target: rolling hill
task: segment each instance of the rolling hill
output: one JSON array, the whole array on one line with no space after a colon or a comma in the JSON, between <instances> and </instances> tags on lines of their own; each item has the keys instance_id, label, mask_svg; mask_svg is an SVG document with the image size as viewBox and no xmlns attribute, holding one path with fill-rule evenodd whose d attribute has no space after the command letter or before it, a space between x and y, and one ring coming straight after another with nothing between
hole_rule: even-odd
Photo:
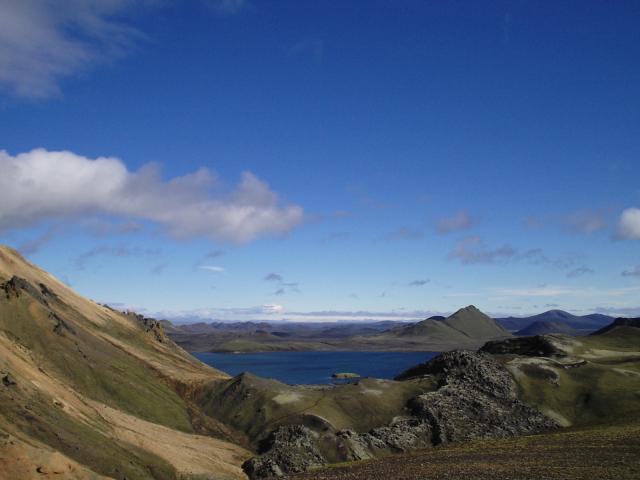
<instances>
[{"instance_id":1,"label":"rolling hill","mask_svg":"<svg viewBox=\"0 0 640 480\"><path fill-rule=\"evenodd\" d=\"M467 345L471 343L483 342L492 339L511 336L511 334L494 320L472 305L470 305L457 311L448 317L432 317L416 323L391 329L379 335L380 336L417 339L422 338L430 342L434 343Z\"/></svg>"}]
</instances>

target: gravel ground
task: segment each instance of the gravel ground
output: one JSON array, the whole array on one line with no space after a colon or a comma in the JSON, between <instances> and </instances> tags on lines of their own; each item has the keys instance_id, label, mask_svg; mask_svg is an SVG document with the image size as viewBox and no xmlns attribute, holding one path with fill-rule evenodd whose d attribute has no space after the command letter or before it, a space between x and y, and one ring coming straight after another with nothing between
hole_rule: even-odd
<instances>
[{"instance_id":1,"label":"gravel ground","mask_svg":"<svg viewBox=\"0 0 640 480\"><path fill-rule=\"evenodd\" d=\"M298 480L306 479L323 480L343 479L366 480L455 480L461 479L468 480L573 480L640 479L640 426L607 427L578 431L568 431L503 440L479 441L460 445L446 446L357 463L343 464L287 478Z\"/></svg>"}]
</instances>

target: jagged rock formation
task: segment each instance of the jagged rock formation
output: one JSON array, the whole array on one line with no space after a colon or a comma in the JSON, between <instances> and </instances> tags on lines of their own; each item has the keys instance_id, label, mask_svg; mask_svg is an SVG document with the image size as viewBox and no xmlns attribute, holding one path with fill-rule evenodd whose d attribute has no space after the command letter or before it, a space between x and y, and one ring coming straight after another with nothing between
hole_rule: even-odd
<instances>
[{"instance_id":1,"label":"jagged rock formation","mask_svg":"<svg viewBox=\"0 0 640 480\"><path fill-rule=\"evenodd\" d=\"M280 427L271 433L263 443L264 455L247 460L243 465L244 471L252 478L264 478L281 476L285 473L296 473L303 472L312 467L323 465L327 463L313 442L318 435L305 426L299 425L288 425Z\"/></svg>"},{"instance_id":2,"label":"jagged rock formation","mask_svg":"<svg viewBox=\"0 0 640 480\"><path fill-rule=\"evenodd\" d=\"M418 377L431 376L437 381L437 390L420 394L409 401L410 415L396 418L388 425L372 429L365 433L331 429L315 433L306 427L286 428L275 432L263 455L244 463L245 472L253 479L264 478L303 471L311 466L321 465L328 462L327 456L334 456L330 461L358 460L452 442L488 438L500 438L552 429L558 427L554 421L518 400L516 383L508 371L486 352L454 351L445 353L400 375L397 380L409 381Z\"/></svg>"}]
</instances>

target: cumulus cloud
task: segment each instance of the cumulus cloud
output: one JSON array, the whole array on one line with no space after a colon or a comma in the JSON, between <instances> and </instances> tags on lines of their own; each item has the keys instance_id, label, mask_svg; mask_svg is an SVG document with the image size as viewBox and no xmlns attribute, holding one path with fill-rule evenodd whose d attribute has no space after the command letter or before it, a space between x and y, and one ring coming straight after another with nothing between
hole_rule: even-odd
<instances>
[{"instance_id":1,"label":"cumulus cloud","mask_svg":"<svg viewBox=\"0 0 640 480\"><path fill-rule=\"evenodd\" d=\"M283 204L267 184L249 172L244 172L238 186L230 192L225 192L214 174L205 168L184 176L163 180L157 166L148 165L132 173L121 160L111 157L92 159L67 151L51 151L38 149L14 156L0 150L0 231L30 226L44 220L104 215L155 222L176 238L202 237L239 243L247 242L261 236L283 234L289 231L303 220L303 212L300 206Z\"/></svg>"},{"instance_id":2,"label":"cumulus cloud","mask_svg":"<svg viewBox=\"0 0 640 480\"><path fill-rule=\"evenodd\" d=\"M459 231L465 230L470 228L473 224L473 220L469 214L466 211L462 210L450 217L444 218L439 221L437 225L437 232L441 234L446 234Z\"/></svg>"},{"instance_id":3,"label":"cumulus cloud","mask_svg":"<svg viewBox=\"0 0 640 480\"><path fill-rule=\"evenodd\" d=\"M621 274L622 276L627 277L640 277L640 265L638 265L633 268L629 270L624 270Z\"/></svg>"},{"instance_id":4,"label":"cumulus cloud","mask_svg":"<svg viewBox=\"0 0 640 480\"><path fill-rule=\"evenodd\" d=\"M640 208L629 208L623 211L619 219L616 238L620 239L635 240L640 240Z\"/></svg>"},{"instance_id":5,"label":"cumulus cloud","mask_svg":"<svg viewBox=\"0 0 640 480\"><path fill-rule=\"evenodd\" d=\"M59 83L61 79L85 70L100 62L110 61L122 55L144 36L140 32L123 22L120 15L136 2L132 0L66 0L62 2L54 2L39 0L0 1L0 88L22 97L41 98L59 94Z\"/></svg>"}]
</instances>

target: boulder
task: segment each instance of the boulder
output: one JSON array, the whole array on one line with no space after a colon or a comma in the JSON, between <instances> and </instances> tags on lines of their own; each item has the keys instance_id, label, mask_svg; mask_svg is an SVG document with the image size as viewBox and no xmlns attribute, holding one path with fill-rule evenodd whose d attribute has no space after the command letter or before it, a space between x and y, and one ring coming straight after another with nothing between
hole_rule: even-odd
<instances>
[{"instance_id":1,"label":"boulder","mask_svg":"<svg viewBox=\"0 0 640 480\"><path fill-rule=\"evenodd\" d=\"M328 463L316 447L314 442L316 435L309 429L301 425L288 425L277 428L262 443L260 450L265 452L263 455L249 459L241 466L250 479L256 479L282 476L286 474L303 472L312 467L324 465Z\"/></svg>"}]
</instances>

